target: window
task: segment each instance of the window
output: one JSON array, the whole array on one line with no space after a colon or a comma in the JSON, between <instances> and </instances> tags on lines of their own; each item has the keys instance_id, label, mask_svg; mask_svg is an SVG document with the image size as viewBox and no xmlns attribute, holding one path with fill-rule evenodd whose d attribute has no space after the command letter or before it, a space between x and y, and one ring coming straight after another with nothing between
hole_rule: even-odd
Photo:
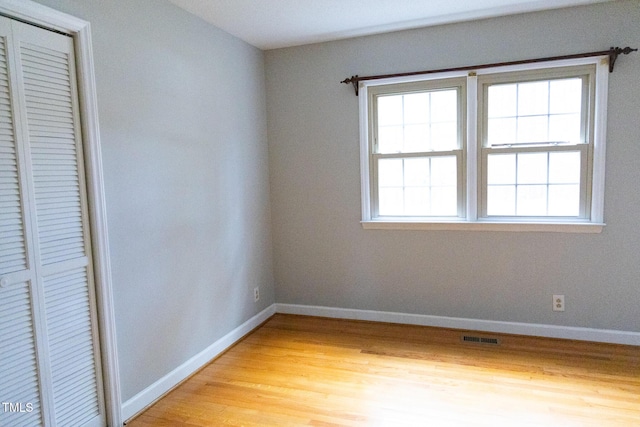
<instances>
[{"instance_id":1,"label":"window","mask_svg":"<svg viewBox=\"0 0 640 427\"><path fill-rule=\"evenodd\" d=\"M363 226L369 228L485 229L599 232L602 226L606 89L608 70L606 62L597 58L482 69L469 74L460 72L426 75L421 79L395 78L360 83L361 127L362 198Z\"/></svg>"},{"instance_id":2,"label":"window","mask_svg":"<svg viewBox=\"0 0 640 427\"><path fill-rule=\"evenodd\" d=\"M463 193L461 189L462 153L462 130L461 111L464 92L464 80L447 80L418 85L382 86L376 92L373 122L372 170L375 182L374 197L377 216L459 216L459 195Z\"/></svg>"},{"instance_id":3,"label":"window","mask_svg":"<svg viewBox=\"0 0 640 427\"><path fill-rule=\"evenodd\" d=\"M482 196L481 217L551 217L579 219L588 219L589 194L588 187L591 156L589 106L594 103L588 101L593 91L589 84L594 81L593 67L576 67L566 69L529 74L513 73L479 77L478 82L482 92L483 103L480 110L482 126Z\"/></svg>"}]
</instances>

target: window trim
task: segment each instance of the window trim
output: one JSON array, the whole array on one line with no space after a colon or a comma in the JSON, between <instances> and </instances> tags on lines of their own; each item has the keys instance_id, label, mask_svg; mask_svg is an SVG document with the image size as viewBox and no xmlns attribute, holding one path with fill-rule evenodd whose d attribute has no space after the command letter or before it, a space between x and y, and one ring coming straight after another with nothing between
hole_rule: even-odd
<instances>
[{"instance_id":1,"label":"window trim","mask_svg":"<svg viewBox=\"0 0 640 427\"><path fill-rule=\"evenodd\" d=\"M606 55L594 57L492 67L470 72L466 71L455 71L416 76L395 77L359 82L359 107L362 228L369 229L454 230L548 232L583 233L600 233L604 226L604 199L606 135L609 59ZM478 77L489 74L551 70L563 67L574 67L583 65L595 65L593 111L587 114L593 114L592 165L589 171L592 175L590 188L591 204L588 219L572 218L566 221L558 218L527 217L515 218L479 218L479 195L482 191L480 172L481 153L478 109L478 90L483 90L478 85ZM372 209L374 201L372 190L373 181L371 144L370 137L372 133L369 106L369 90L377 86L459 78L466 78L466 106L463 117L467 133L463 137L463 186L464 190L462 210L467 217L440 218L432 217L374 217Z\"/></svg>"}]
</instances>

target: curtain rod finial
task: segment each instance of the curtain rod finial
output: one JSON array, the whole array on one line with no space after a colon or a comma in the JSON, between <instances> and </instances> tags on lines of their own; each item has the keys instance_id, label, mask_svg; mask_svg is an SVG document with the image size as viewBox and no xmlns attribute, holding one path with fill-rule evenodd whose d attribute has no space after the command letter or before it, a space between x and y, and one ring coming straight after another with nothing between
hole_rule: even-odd
<instances>
[{"instance_id":1,"label":"curtain rod finial","mask_svg":"<svg viewBox=\"0 0 640 427\"><path fill-rule=\"evenodd\" d=\"M609 51L609 72L613 72L615 63L617 59L617 57L621 54L627 55L638 50L637 48L631 48L628 46L624 48L616 47L612 46Z\"/></svg>"}]
</instances>

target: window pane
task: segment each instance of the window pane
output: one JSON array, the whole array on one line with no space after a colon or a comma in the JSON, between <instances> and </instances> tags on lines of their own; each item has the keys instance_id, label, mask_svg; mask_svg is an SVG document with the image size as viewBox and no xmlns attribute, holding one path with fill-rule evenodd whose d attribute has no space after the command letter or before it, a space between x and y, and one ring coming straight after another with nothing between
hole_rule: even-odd
<instances>
[{"instance_id":1,"label":"window pane","mask_svg":"<svg viewBox=\"0 0 640 427\"><path fill-rule=\"evenodd\" d=\"M549 164L549 182L556 184L580 184L580 171L581 165L580 156L580 152L558 152L556 153L550 153Z\"/></svg>"},{"instance_id":2,"label":"window pane","mask_svg":"<svg viewBox=\"0 0 640 427\"><path fill-rule=\"evenodd\" d=\"M451 121L457 119L457 90L442 90L438 91L430 92L431 100L431 121L434 122Z\"/></svg>"},{"instance_id":3,"label":"window pane","mask_svg":"<svg viewBox=\"0 0 640 427\"><path fill-rule=\"evenodd\" d=\"M574 185L553 185L549 186L549 215L556 216L579 216L580 187L576 184Z\"/></svg>"},{"instance_id":4,"label":"window pane","mask_svg":"<svg viewBox=\"0 0 640 427\"><path fill-rule=\"evenodd\" d=\"M430 182L429 175L430 175L429 158L412 158L404 160L404 182L405 186L428 186Z\"/></svg>"},{"instance_id":5,"label":"window pane","mask_svg":"<svg viewBox=\"0 0 640 427\"><path fill-rule=\"evenodd\" d=\"M517 143L540 143L548 141L548 116L529 116L527 117L519 117L517 120Z\"/></svg>"},{"instance_id":6,"label":"window pane","mask_svg":"<svg viewBox=\"0 0 640 427\"><path fill-rule=\"evenodd\" d=\"M488 155L488 164L487 179L489 185L496 184L516 184L516 154L506 154L504 155Z\"/></svg>"},{"instance_id":7,"label":"window pane","mask_svg":"<svg viewBox=\"0 0 640 427\"><path fill-rule=\"evenodd\" d=\"M380 159L378 165L379 165L378 172L378 181L380 187L403 187L403 159Z\"/></svg>"},{"instance_id":8,"label":"window pane","mask_svg":"<svg viewBox=\"0 0 640 427\"><path fill-rule=\"evenodd\" d=\"M415 216L422 216L430 214L429 207L430 192L429 187L410 187L405 189L405 210L404 214Z\"/></svg>"},{"instance_id":9,"label":"window pane","mask_svg":"<svg viewBox=\"0 0 640 427\"><path fill-rule=\"evenodd\" d=\"M443 122L439 123L435 123L431 125L431 149L435 151L444 151L453 150L458 147L458 131L456 122Z\"/></svg>"},{"instance_id":10,"label":"window pane","mask_svg":"<svg viewBox=\"0 0 640 427\"><path fill-rule=\"evenodd\" d=\"M451 186L447 187L431 187L431 214L437 216L455 216L457 213L457 192L455 186Z\"/></svg>"},{"instance_id":11,"label":"window pane","mask_svg":"<svg viewBox=\"0 0 640 427\"><path fill-rule=\"evenodd\" d=\"M404 124L426 124L429 120L429 93L417 93L415 94L410 94L404 95Z\"/></svg>"},{"instance_id":12,"label":"window pane","mask_svg":"<svg viewBox=\"0 0 640 427\"><path fill-rule=\"evenodd\" d=\"M553 115L549 117L549 141L564 142L575 144L581 143L581 121L580 114L560 114L558 115Z\"/></svg>"},{"instance_id":13,"label":"window pane","mask_svg":"<svg viewBox=\"0 0 640 427\"><path fill-rule=\"evenodd\" d=\"M545 153L521 153L517 155L517 184L547 184L547 167L548 153L544 152Z\"/></svg>"},{"instance_id":14,"label":"window pane","mask_svg":"<svg viewBox=\"0 0 640 427\"><path fill-rule=\"evenodd\" d=\"M515 215L516 197L515 185L501 185L499 186L489 186L487 190L487 214L491 216L510 216Z\"/></svg>"},{"instance_id":15,"label":"window pane","mask_svg":"<svg viewBox=\"0 0 640 427\"><path fill-rule=\"evenodd\" d=\"M488 92L489 99L488 100L488 114L489 118L509 117L513 117L517 116L517 84L508 84L506 85L494 85L489 87Z\"/></svg>"},{"instance_id":16,"label":"window pane","mask_svg":"<svg viewBox=\"0 0 640 427\"><path fill-rule=\"evenodd\" d=\"M402 148L403 138L403 130L402 126L387 126L383 127L380 127L378 131L378 153L392 153L401 152Z\"/></svg>"},{"instance_id":17,"label":"window pane","mask_svg":"<svg viewBox=\"0 0 640 427\"><path fill-rule=\"evenodd\" d=\"M518 84L518 116L548 114L548 94L549 82L547 81L523 83Z\"/></svg>"},{"instance_id":18,"label":"window pane","mask_svg":"<svg viewBox=\"0 0 640 427\"><path fill-rule=\"evenodd\" d=\"M578 78L572 78L570 79L554 80L550 82L550 114L580 113L581 109L582 93L582 79Z\"/></svg>"},{"instance_id":19,"label":"window pane","mask_svg":"<svg viewBox=\"0 0 640 427\"><path fill-rule=\"evenodd\" d=\"M503 144L513 144L516 142L517 120L516 118L504 118L500 119L488 119L488 134L487 138L488 146Z\"/></svg>"},{"instance_id":20,"label":"window pane","mask_svg":"<svg viewBox=\"0 0 640 427\"><path fill-rule=\"evenodd\" d=\"M409 125L405 126L404 135L404 146L401 152L414 152L427 151L429 148L429 129L428 125Z\"/></svg>"},{"instance_id":21,"label":"window pane","mask_svg":"<svg viewBox=\"0 0 640 427\"><path fill-rule=\"evenodd\" d=\"M524 185L517 187L517 204L516 215L521 216L543 216L547 215L547 185Z\"/></svg>"},{"instance_id":22,"label":"window pane","mask_svg":"<svg viewBox=\"0 0 640 427\"><path fill-rule=\"evenodd\" d=\"M456 156L443 156L441 157L431 157L431 182L433 186L457 186L457 175Z\"/></svg>"},{"instance_id":23,"label":"window pane","mask_svg":"<svg viewBox=\"0 0 640 427\"><path fill-rule=\"evenodd\" d=\"M379 188L379 215L403 215L404 211L403 188Z\"/></svg>"},{"instance_id":24,"label":"window pane","mask_svg":"<svg viewBox=\"0 0 640 427\"><path fill-rule=\"evenodd\" d=\"M402 95L396 95L392 96L381 96L377 98L378 106L378 126L397 125L403 123L403 116Z\"/></svg>"}]
</instances>

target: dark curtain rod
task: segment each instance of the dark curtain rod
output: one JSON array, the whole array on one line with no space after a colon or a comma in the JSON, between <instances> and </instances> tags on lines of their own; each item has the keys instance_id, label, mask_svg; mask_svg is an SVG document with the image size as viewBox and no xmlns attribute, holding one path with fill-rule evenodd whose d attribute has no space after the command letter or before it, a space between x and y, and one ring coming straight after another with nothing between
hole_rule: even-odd
<instances>
[{"instance_id":1,"label":"dark curtain rod","mask_svg":"<svg viewBox=\"0 0 640 427\"><path fill-rule=\"evenodd\" d=\"M486 68L515 65L571 59L575 59L605 55L609 56L609 71L613 72L614 67L617 57L621 54L627 55L630 53L639 50L628 47L622 48L612 46L609 50L569 55L515 61L469 66L449 68L442 69L390 74L366 76L360 77L356 75L341 81L341 83L352 85L355 91L356 96L358 96L358 85L360 81L376 80L387 78L411 76L456 71L468 71Z\"/></svg>"}]
</instances>

